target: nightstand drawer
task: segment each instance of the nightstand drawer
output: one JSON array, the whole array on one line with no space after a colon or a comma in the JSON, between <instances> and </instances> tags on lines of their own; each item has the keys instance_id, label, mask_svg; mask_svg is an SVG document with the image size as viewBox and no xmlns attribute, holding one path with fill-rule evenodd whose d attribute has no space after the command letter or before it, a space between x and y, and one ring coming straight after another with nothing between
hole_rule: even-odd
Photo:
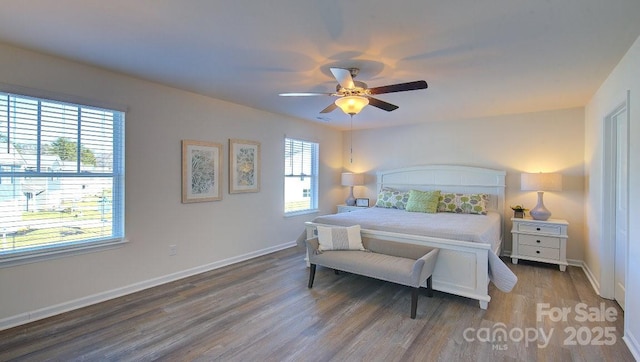
<instances>
[{"instance_id":1,"label":"nightstand drawer","mask_svg":"<svg viewBox=\"0 0 640 362\"><path fill-rule=\"evenodd\" d=\"M522 245L529 245L539 247L549 248L553 248L560 249L560 238L545 236L534 235L520 234L519 237L519 243Z\"/></svg>"},{"instance_id":2,"label":"nightstand drawer","mask_svg":"<svg viewBox=\"0 0 640 362\"><path fill-rule=\"evenodd\" d=\"M523 232L540 233L557 235L561 235L561 227L557 225L542 225L531 223L526 223L518 223L518 231Z\"/></svg>"},{"instance_id":3,"label":"nightstand drawer","mask_svg":"<svg viewBox=\"0 0 640 362\"><path fill-rule=\"evenodd\" d=\"M518 250L520 255L524 256L540 258L558 260L560 259L560 250L551 248L538 247L527 245L520 245Z\"/></svg>"}]
</instances>

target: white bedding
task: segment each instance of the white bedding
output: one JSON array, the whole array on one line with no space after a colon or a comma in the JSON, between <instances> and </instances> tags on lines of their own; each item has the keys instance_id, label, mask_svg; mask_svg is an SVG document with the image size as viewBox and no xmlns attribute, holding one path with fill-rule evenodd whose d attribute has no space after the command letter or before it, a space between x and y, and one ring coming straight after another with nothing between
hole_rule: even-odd
<instances>
[{"instance_id":1,"label":"white bedding","mask_svg":"<svg viewBox=\"0 0 640 362\"><path fill-rule=\"evenodd\" d=\"M464 241L485 243L491 245L492 251L496 251L501 242L501 217L497 212L489 211L487 215L444 213L423 213L394 209L374 207L351 212L335 214L316 217L312 222L316 223L343 226L359 225L364 229L386 231ZM489 252L489 278L499 289L505 292L510 292L517 282L517 277L495 253Z\"/></svg>"},{"instance_id":2,"label":"white bedding","mask_svg":"<svg viewBox=\"0 0 640 362\"><path fill-rule=\"evenodd\" d=\"M378 230L464 241L478 242L490 244L493 250L499 246L501 237L501 218L497 212L489 211L487 215L446 213L442 212L434 213L409 212L396 209L374 207L356 211L316 217L313 222L318 223L343 226L360 225L364 229Z\"/></svg>"}]
</instances>

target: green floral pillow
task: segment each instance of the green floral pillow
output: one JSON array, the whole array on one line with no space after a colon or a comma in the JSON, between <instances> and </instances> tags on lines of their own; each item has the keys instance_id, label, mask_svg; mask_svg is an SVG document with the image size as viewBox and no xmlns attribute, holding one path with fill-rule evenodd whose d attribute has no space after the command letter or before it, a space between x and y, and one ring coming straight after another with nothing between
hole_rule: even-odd
<instances>
[{"instance_id":1,"label":"green floral pillow","mask_svg":"<svg viewBox=\"0 0 640 362\"><path fill-rule=\"evenodd\" d=\"M486 209L488 201L488 194L473 194L451 193L445 193L441 194L438 206L438 212L444 212L487 215L487 211Z\"/></svg>"},{"instance_id":2,"label":"green floral pillow","mask_svg":"<svg viewBox=\"0 0 640 362\"><path fill-rule=\"evenodd\" d=\"M437 212L440 196L440 190L430 191L426 191L410 190L409 193L408 201L406 206L406 210L410 212L436 213Z\"/></svg>"},{"instance_id":3,"label":"green floral pillow","mask_svg":"<svg viewBox=\"0 0 640 362\"><path fill-rule=\"evenodd\" d=\"M378 195L377 201L375 206L385 208L392 208L404 210L406 206L409 196L408 192L401 191L386 187L381 189Z\"/></svg>"}]
</instances>

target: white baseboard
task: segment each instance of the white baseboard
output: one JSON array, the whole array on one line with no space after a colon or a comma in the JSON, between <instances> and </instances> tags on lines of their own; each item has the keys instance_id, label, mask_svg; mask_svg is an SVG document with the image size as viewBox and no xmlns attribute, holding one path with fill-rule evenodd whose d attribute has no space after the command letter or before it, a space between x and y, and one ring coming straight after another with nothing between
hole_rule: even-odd
<instances>
[{"instance_id":1,"label":"white baseboard","mask_svg":"<svg viewBox=\"0 0 640 362\"><path fill-rule=\"evenodd\" d=\"M591 285L597 295L600 295L600 291L599 284L598 280L588 266L584 261L580 261L580 265L585 273L585 274Z\"/></svg>"},{"instance_id":2,"label":"white baseboard","mask_svg":"<svg viewBox=\"0 0 640 362\"><path fill-rule=\"evenodd\" d=\"M55 305L5 318L0 321L0 330L6 329L63 313L119 297L153 287L194 275L212 270L275 252L281 250L296 246L296 240L286 243L230 258L163 276L143 281L119 288L87 296Z\"/></svg>"},{"instance_id":3,"label":"white baseboard","mask_svg":"<svg viewBox=\"0 0 640 362\"><path fill-rule=\"evenodd\" d=\"M636 361L640 361L640 344L633 334L631 333L627 330L626 329L623 338L623 340L629 349L633 356Z\"/></svg>"},{"instance_id":4,"label":"white baseboard","mask_svg":"<svg viewBox=\"0 0 640 362\"><path fill-rule=\"evenodd\" d=\"M581 260L571 259L567 259L567 263L572 266L574 266L582 268L585 274L596 294L600 296L599 288L599 284L593 273L585 262ZM510 257L512 251L508 250L504 250L501 255L504 257Z\"/></svg>"},{"instance_id":5,"label":"white baseboard","mask_svg":"<svg viewBox=\"0 0 640 362\"><path fill-rule=\"evenodd\" d=\"M631 333L629 328L625 325L623 340L633 356L636 361L640 361L640 344L635 336ZM600 295L599 288L599 284L593 273L585 262L581 262L581 266L584 271L594 290L597 295Z\"/></svg>"},{"instance_id":6,"label":"white baseboard","mask_svg":"<svg viewBox=\"0 0 640 362\"><path fill-rule=\"evenodd\" d=\"M584 264L585 263L581 260L571 259L567 259L567 263L571 266L581 267L582 268Z\"/></svg>"}]
</instances>

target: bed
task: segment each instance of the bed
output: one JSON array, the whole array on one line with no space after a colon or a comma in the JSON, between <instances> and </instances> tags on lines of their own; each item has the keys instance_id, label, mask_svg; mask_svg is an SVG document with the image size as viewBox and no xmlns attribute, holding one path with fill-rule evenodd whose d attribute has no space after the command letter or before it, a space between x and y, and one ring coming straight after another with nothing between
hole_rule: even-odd
<instances>
[{"instance_id":1,"label":"bed","mask_svg":"<svg viewBox=\"0 0 640 362\"><path fill-rule=\"evenodd\" d=\"M501 290L508 292L516 284L517 278L499 257L501 250L504 227L505 172L485 168L451 165L427 165L377 172L377 191L384 188L402 191L416 190L425 191L440 190L444 193L487 194L486 215L439 212L434 214L418 212L410 212L393 208L374 207L347 213L320 216L306 223L306 238L313 238L316 234L315 226L322 225L347 226L360 225L362 229L362 235L375 238L438 247L440 251L433 277L433 289L478 300L481 309L486 309L491 298L488 292L488 285L491 281Z\"/></svg>"}]
</instances>

